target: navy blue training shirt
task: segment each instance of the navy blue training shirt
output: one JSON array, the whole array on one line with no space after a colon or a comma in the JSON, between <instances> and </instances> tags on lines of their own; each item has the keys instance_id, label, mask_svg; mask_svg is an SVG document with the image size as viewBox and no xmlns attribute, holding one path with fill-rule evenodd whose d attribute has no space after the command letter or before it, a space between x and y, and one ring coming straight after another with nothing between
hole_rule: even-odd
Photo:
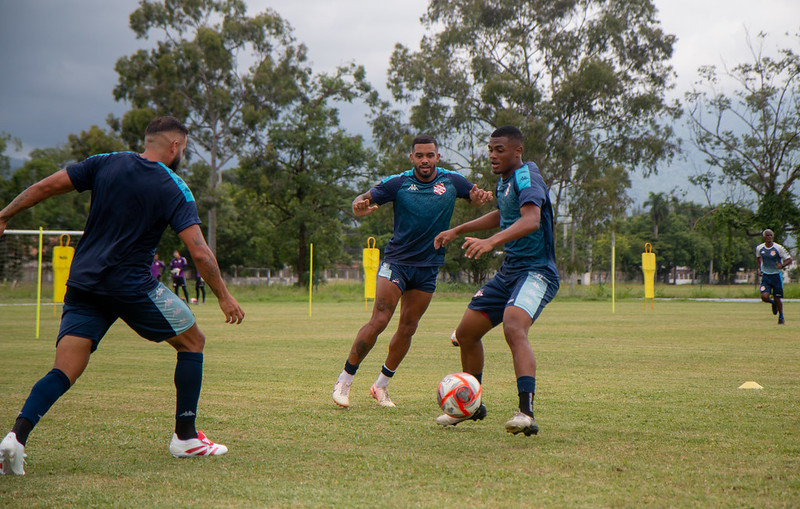
<instances>
[{"instance_id":1,"label":"navy blue training shirt","mask_svg":"<svg viewBox=\"0 0 800 509\"><path fill-rule=\"evenodd\" d=\"M162 163L149 161L134 153L124 152L92 156L65 169L76 191L92 190L90 209L83 235L76 249L67 285L99 294L113 295L147 293L157 285L157 280L149 273L155 250L168 224L177 233L200 222L193 195L183 180Z\"/></svg>"},{"instance_id":2,"label":"navy blue training shirt","mask_svg":"<svg viewBox=\"0 0 800 509\"><path fill-rule=\"evenodd\" d=\"M505 257L502 268L510 272L535 270L541 272L552 282L558 282L558 271L556 267L553 228L553 214L548 189L536 165L530 161L519 168L507 179L500 178L496 188L497 205L501 215L501 230L506 229L521 217L521 207L528 202L541 208L539 229L520 238L508 242L504 245Z\"/></svg>"},{"instance_id":3,"label":"navy blue training shirt","mask_svg":"<svg viewBox=\"0 0 800 509\"><path fill-rule=\"evenodd\" d=\"M384 251L384 261L403 265L427 267L440 266L444 264L445 248L434 249L434 240L436 235L449 228L456 198L468 198L473 185L459 173L436 167L436 177L431 182L422 182L415 177L413 169L386 178L370 190L371 198L378 206L394 200L394 218L393 235Z\"/></svg>"}]
</instances>

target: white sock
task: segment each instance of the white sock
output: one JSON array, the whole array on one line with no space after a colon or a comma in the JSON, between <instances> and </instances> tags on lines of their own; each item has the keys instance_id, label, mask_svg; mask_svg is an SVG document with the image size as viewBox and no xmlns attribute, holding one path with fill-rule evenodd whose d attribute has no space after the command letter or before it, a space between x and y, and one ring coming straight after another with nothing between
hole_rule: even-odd
<instances>
[{"instance_id":1,"label":"white sock","mask_svg":"<svg viewBox=\"0 0 800 509\"><path fill-rule=\"evenodd\" d=\"M345 371L343 370L340 374L337 380L337 382L343 382L347 384L351 384L353 380L354 376L354 375L349 374Z\"/></svg>"},{"instance_id":2,"label":"white sock","mask_svg":"<svg viewBox=\"0 0 800 509\"><path fill-rule=\"evenodd\" d=\"M375 383L375 386L381 388L386 388L391 378L381 373L378 377Z\"/></svg>"}]
</instances>

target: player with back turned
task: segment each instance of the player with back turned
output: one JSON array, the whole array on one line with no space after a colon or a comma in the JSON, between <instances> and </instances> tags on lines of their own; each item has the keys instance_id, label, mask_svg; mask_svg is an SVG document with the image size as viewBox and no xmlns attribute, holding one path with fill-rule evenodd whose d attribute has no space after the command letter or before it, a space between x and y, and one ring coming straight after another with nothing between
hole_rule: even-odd
<instances>
[{"instance_id":1,"label":"player with back turned","mask_svg":"<svg viewBox=\"0 0 800 509\"><path fill-rule=\"evenodd\" d=\"M536 359L528 338L529 329L547 304L557 294L559 277L555 262L552 209L547 188L534 162L522 163L523 135L515 126L503 126L494 131L489 140L489 157L493 173L500 176L496 189L497 209L481 217L443 232L435 238L436 247L446 245L461 234L500 227L500 231L485 239L467 237L462 246L468 258L477 258L502 246L506 256L496 275L473 296L453 337L454 344L460 345L462 369L482 381L484 365L483 336L498 324L503 323L503 332L512 355L519 401L519 408L504 427L512 434L523 433L527 436L538 433L533 411L536 380ZM453 426L468 419L479 420L486 416L486 407L482 404L471 417L456 418L443 414L436 418L437 425Z\"/></svg>"},{"instance_id":2,"label":"player with back turned","mask_svg":"<svg viewBox=\"0 0 800 509\"><path fill-rule=\"evenodd\" d=\"M173 117L157 117L146 127L143 154L117 153L96 155L59 171L26 189L0 212L0 236L12 216L48 198L75 190L93 192L88 218L72 262L57 341L54 367L34 385L11 430L0 443L0 474L23 475L27 436L50 408L76 381L88 365L90 357L113 323L120 318L142 337L154 342L167 342L178 352L174 378L176 390L175 428L168 448L174 457L222 455L228 451L224 445L214 443L194 428L202 379L204 338L187 304L153 277L149 269L157 246L167 225L175 231L188 249L196 266L215 294L227 323L241 323L245 313L228 291L213 253L203 237L193 195L181 178L174 173L186 148L188 130Z\"/></svg>"}]
</instances>

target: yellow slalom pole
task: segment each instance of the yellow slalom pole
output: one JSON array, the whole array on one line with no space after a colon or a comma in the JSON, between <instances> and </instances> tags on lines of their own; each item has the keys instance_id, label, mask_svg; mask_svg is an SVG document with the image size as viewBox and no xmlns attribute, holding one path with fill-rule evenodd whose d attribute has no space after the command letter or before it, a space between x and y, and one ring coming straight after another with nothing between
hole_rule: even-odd
<instances>
[{"instance_id":1,"label":"yellow slalom pole","mask_svg":"<svg viewBox=\"0 0 800 509\"><path fill-rule=\"evenodd\" d=\"M40 330L40 314L41 294L42 272L42 263L43 259L42 255L43 245L43 227L39 227L38 264L37 292L36 317L35 338L39 340Z\"/></svg>"},{"instance_id":2,"label":"yellow slalom pole","mask_svg":"<svg viewBox=\"0 0 800 509\"><path fill-rule=\"evenodd\" d=\"M309 317L313 316L312 315L312 301L313 279L313 243L310 244L310 249L309 280Z\"/></svg>"},{"instance_id":3,"label":"yellow slalom pole","mask_svg":"<svg viewBox=\"0 0 800 509\"><path fill-rule=\"evenodd\" d=\"M611 272L612 280L611 278L612 286L612 314L615 314L615 235L613 229L612 231L611 254Z\"/></svg>"}]
</instances>

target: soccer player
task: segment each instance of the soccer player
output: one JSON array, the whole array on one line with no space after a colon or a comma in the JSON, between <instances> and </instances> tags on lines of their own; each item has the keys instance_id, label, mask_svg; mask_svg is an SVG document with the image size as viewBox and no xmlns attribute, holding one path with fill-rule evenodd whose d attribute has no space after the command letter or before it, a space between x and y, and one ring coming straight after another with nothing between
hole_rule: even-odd
<instances>
[{"instance_id":1,"label":"soccer player","mask_svg":"<svg viewBox=\"0 0 800 509\"><path fill-rule=\"evenodd\" d=\"M772 230L767 229L762 232L763 242L756 247L757 265L757 272L761 279L760 292L762 301L771 304L773 315L778 314L778 324L785 324L782 300L783 295L782 270L791 264L792 259L787 250L781 245L773 242L774 234Z\"/></svg>"},{"instance_id":2,"label":"soccer player","mask_svg":"<svg viewBox=\"0 0 800 509\"><path fill-rule=\"evenodd\" d=\"M429 135L419 135L412 141L410 158L414 169L386 178L366 192L356 197L352 204L353 213L359 217L367 216L384 203L394 201L394 218L393 235L386 248L377 278L375 302L371 318L358 332L342 371L334 386L333 399L336 404L346 408L350 406L349 393L353 378L360 364L376 343L378 335L386 328L399 301L401 305L400 317L397 329L390 342L387 357L376 381L369 391L381 407L395 407L387 392L388 383L407 353L420 319L428 307L435 289L439 267L444 264L444 249L434 247L434 236L448 228L457 197L466 199L476 208L492 199L492 194L470 183L461 174L436 167L440 157L436 140Z\"/></svg>"},{"instance_id":3,"label":"soccer player","mask_svg":"<svg viewBox=\"0 0 800 509\"><path fill-rule=\"evenodd\" d=\"M154 255L154 259L151 265L150 270L152 276L159 281L161 281L163 271L166 266L164 262L159 259L159 255L157 253Z\"/></svg>"},{"instance_id":4,"label":"soccer player","mask_svg":"<svg viewBox=\"0 0 800 509\"><path fill-rule=\"evenodd\" d=\"M201 275L196 270L195 289L196 296L195 300L197 304L205 304L206 294L205 287L205 283ZM201 299L201 292L202 294L202 302Z\"/></svg>"},{"instance_id":5,"label":"soccer player","mask_svg":"<svg viewBox=\"0 0 800 509\"><path fill-rule=\"evenodd\" d=\"M173 258L170 262L173 288L175 295L180 295L179 288L182 288L186 301L189 301L188 293L185 280L185 268L188 263L185 257L181 256L179 251L175 250L173 254Z\"/></svg>"},{"instance_id":6,"label":"soccer player","mask_svg":"<svg viewBox=\"0 0 800 509\"><path fill-rule=\"evenodd\" d=\"M174 379L176 390L176 423L168 451L175 457L222 455L228 451L224 445L214 443L194 428L201 385L205 337L198 327L188 306L151 275L149 268L161 236L168 225L175 231L187 247L196 265L217 297L227 323L239 324L245 313L226 287L214 255L204 239L193 195L182 179L174 173L186 147L188 131L184 125L172 117L157 117L146 127L143 154L117 153L97 155L61 170L29 187L0 212L0 236L13 216L47 198L73 191L91 190L92 198L87 222L71 266L56 349L54 367L34 385L11 430L0 443L0 473L23 475L24 449L30 432L51 407L75 382L87 366L91 355L113 323L120 317L138 334L153 342L165 341L178 351Z\"/></svg>"},{"instance_id":7,"label":"soccer player","mask_svg":"<svg viewBox=\"0 0 800 509\"><path fill-rule=\"evenodd\" d=\"M514 434L522 432L527 436L538 433L538 427L534 419L533 406L535 391L536 359L528 339L529 329L559 288L558 273L555 262L552 209L547 188L534 162L522 163L522 133L515 126L503 126L493 132L488 145L492 173L501 176L496 186L497 210L439 234L434 242L437 247L446 245L461 234L500 227L500 231L485 239L466 237L462 246L468 258L477 258L504 245L505 258L497 274L474 295L452 339L461 349L462 369L482 381L484 354L481 338L491 329L502 322L505 339L511 349L519 399L519 409L505 425L507 431ZM454 418L444 414L435 419L440 426L453 426L467 419L480 420L486 416L486 407L482 405L472 417Z\"/></svg>"}]
</instances>

